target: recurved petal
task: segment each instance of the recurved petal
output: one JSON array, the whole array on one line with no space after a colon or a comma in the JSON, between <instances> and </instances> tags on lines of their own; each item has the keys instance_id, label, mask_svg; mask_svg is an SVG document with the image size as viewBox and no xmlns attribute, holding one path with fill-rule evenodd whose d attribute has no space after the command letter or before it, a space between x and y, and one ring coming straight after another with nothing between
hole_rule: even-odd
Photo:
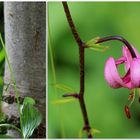
<instances>
[{"instance_id":1,"label":"recurved petal","mask_svg":"<svg viewBox=\"0 0 140 140\"><path fill-rule=\"evenodd\" d=\"M132 86L136 88L139 87L140 87L140 58L133 58L133 59L130 66L131 71L130 72Z\"/></svg>"},{"instance_id":2,"label":"recurved petal","mask_svg":"<svg viewBox=\"0 0 140 140\"><path fill-rule=\"evenodd\" d=\"M109 57L106 62L104 72L105 79L109 85L113 88L117 88L124 87L126 86L120 76L117 69L114 58L113 57Z\"/></svg>"},{"instance_id":3,"label":"recurved petal","mask_svg":"<svg viewBox=\"0 0 140 140\"><path fill-rule=\"evenodd\" d=\"M126 56L125 58L124 56L120 58L115 61L116 66L118 66L118 65L123 63L127 61Z\"/></svg>"},{"instance_id":4,"label":"recurved petal","mask_svg":"<svg viewBox=\"0 0 140 140\"><path fill-rule=\"evenodd\" d=\"M121 78L123 80L123 84L124 83L126 88L133 89L133 87L131 81L130 72L130 68L125 75L125 76Z\"/></svg>"},{"instance_id":5,"label":"recurved petal","mask_svg":"<svg viewBox=\"0 0 140 140\"><path fill-rule=\"evenodd\" d=\"M123 46L123 56L126 57L127 61L125 61L125 70L128 71L130 67L130 64L132 60L132 58L131 54L129 50L126 46ZM135 47L133 47L133 49L138 59L139 57L140 59L140 55Z\"/></svg>"},{"instance_id":6,"label":"recurved petal","mask_svg":"<svg viewBox=\"0 0 140 140\"><path fill-rule=\"evenodd\" d=\"M132 57L130 52L126 46L124 46L123 49L123 56L126 57L127 61L123 64L125 64L125 71L128 71L130 67L130 62L132 61Z\"/></svg>"},{"instance_id":7,"label":"recurved petal","mask_svg":"<svg viewBox=\"0 0 140 140\"><path fill-rule=\"evenodd\" d=\"M135 47L133 47L135 53L138 59L139 57L140 59L140 55Z\"/></svg>"}]
</instances>

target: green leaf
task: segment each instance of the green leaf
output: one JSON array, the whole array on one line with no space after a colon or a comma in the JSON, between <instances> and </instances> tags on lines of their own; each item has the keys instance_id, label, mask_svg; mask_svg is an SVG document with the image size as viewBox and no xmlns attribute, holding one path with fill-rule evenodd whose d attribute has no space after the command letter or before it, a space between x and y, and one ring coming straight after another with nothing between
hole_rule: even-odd
<instances>
[{"instance_id":1,"label":"green leaf","mask_svg":"<svg viewBox=\"0 0 140 140\"><path fill-rule=\"evenodd\" d=\"M73 89L70 87L63 84L53 84L54 87L66 92L75 92L74 89Z\"/></svg>"},{"instance_id":2,"label":"green leaf","mask_svg":"<svg viewBox=\"0 0 140 140\"><path fill-rule=\"evenodd\" d=\"M65 99L61 99L53 101L52 104L58 105L56 104L62 104L74 101L76 101L76 98L67 98Z\"/></svg>"},{"instance_id":3,"label":"green leaf","mask_svg":"<svg viewBox=\"0 0 140 140\"><path fill-rule=\"evenodd\" d=\"M5 58L7 62L8 67L10 72L11 78L14 84L14 88L16 100L17 100L18 109L20 112L20 108L19 97L18 99L19 95L19 92L16 85L16 81L14 76L13 73L10 63L8 55L6 49L3 39L1 33L0 34L0 42L2 46L4 55L5 55Z\"/></svg>"},{"instance_id":4,"label":"green leaf","mask_svg":"<svg viewBox=\"0 0 140 140\"><path fill-rule=\"evenodd\" d=\"M92 129L91 127L90 132L92 135L99 133L101 133L101 131L93 128Z\"/></svg>"},{"instance_id":5,"label":"green leaf","mask_svg":"<svg viewBox=\"0 0 140 140\"><path fill-rule=\"evenodd\" d=\"M83 129L80 129L78 137L81 138L82 138L83 134Z\"/></svg>"},{"instance_id":6,"label":"green leaf","mask_svg":"<svg viewBox=\"0 0 140 140\"><path fill-rule=\"evenodd\" d=\"M41 113L31 104L29 103L27 104L23 104L25 105L21 106L20 115L20 121L22 134L23 138L29 138L33 133L34 129L38 127L41 122L42 118L42 117Z\"/></svg>"},{"instance_id":7,"label":"green leaf","mask_svg":"<svg viewBox=\"0 0 140 140\"><path fill-rule=\"evenodd\" d=\"M89 133L92 135L93 135L97 133L102 133L98 130L93 128L91 128ZM85 133L88 133L86 132L82 129L80 129L79 134L79 136L77 137L82 138Z\"/></svg>"},{"instance_id":8,"label":"green leaf","mask_svg":"<svg viewBox=\"0 0 140 140\"><path fill-rule=\"evenodd\" d=\"M88 48L96 51L103 52L104 52L110 47L106 46L102 46L98 44L96 44L91 46Z\"/></svg>"},{"instance_id":9,"label":"green leaf","mask_svg":"<svg viewBox=\"0 0 140 140\"><path fill-rule=\"evenodd\" d=\"M0 138L15 138L13 137L8 135L0 134Z\"/></svg>"},{"instance_id":10,"label":"green leaf","mask_svg":"<svg viewBox=\"0 0 140 140\"><path fill-rule=\"evenodd\" d=\"M3 77L0 77L0 85L3 85Z\"/></svg>"},{"instance_id":11,"label":"green leaf","mask_svg":"<svg viewBox=\"0 0 140 140\"><path fill-rule=\"evenodd\" d=\"M0 127L3 127L12 128L20 132L21 134L21 130L17 127L15 125L9 124L0 124Z\"/></svg>"},{"instance_id":12,"label":"green leaf","mask_svg":"<svg viewBox=\"0 0 140 140\"><path fill-rule=\"evenodd\" d=\"M0 54L0 64L5 58L5 56L4 49L1 49Z\"/></svg>"},{"instance_id":13,"label":"green leaf","mask_svg":"<svg viewBox=\"0 0 140 140\"><path fill-rule=\"evenodd\" d=\"M35 100L33 98L29 97L25 97L23 103L23 105L28 105L26 104L35 105Z\"/></svg>"},{"instance_id":14,"label":"green leaf","mask_svg":"<svg viewBox=\"0 0 140 140\"><path fill-rule=\"evenodd\" d=\"M1 114L0 115L0 122L1 124L6 122L6 118L7 120L6 114L5 114L1 112L2 110L1 111L1 107L0 110Z\"/></svg>"},{"instance_id":15,"label":"green leaf","mask_svg":"<svg viewBox=\"0 0 140 140\"><path fill-rule=\"evenodd\" d=\"M77 137L82 138L86 138L87 136L87 131L86 131L82 129L80 129L79 134L79 136Z\"/></svg>"},{"instance_id":16,"label":"green leaf","mask_svg":"<svg viewBox=\"0 0 140 140\"><path fill-rule=\"evenodd\" d=\"M86 45L89 46L94 45L100 38L101 37L96 37L86 42Z\"/></svg>"},{"instance_id":17,"label":"green leaf","mask_svg":"<svg viewBox=\"0 0 140 140\"><path fill-rule=\"evenodd\" d=\"M100 37L95 37L97 38L94 38L86 42L86 46L90 49L97 51L102 52L106 51L109 47L108 46L104 46L99 44L96 44L96 43L99 38Z\"/></svg>"},{"instance_id":18,"label":"green leaf","mask_svg":"<svg viewBox=\"0 0 140 140\"><path fill-rule=\"evenodd\" d=\"M5 83L5 87L4 90L7 91L8 91L9 87L10 87L10 83L6 84Z\"/></svg>"}]
</instances>

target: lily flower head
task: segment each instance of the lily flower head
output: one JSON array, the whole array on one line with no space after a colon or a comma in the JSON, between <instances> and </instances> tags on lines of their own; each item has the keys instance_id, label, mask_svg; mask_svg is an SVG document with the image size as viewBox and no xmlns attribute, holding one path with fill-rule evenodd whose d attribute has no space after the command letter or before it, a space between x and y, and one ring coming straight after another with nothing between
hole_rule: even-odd
<instances>
[{"instance_id":1,"label":"lily flower head","mask_svg":"<svg viewBox=\"0 0 140 140\"><path fill-rule=\"evenodd\" d=\"M116 60L113 57L109 57L106 62L104 72L105 79L109 85L110 87L115 88L120 88L122 87L130 89L139 88L140 86L140 56L135 48L133 46L134 52L135 50L136 57L132 57L130 52L126 46L124 46L123 49L123 56ZM124 76L122 78L120 75L117 69L120 64L123 64L124 62L125 68L125 72L126 72Z\"/></svg>"},{"instance_id":2,"label":"lily flower head","mask_svg":"<svg viewBox=\"0 0 140 140\"><path fill-rule=\"evenodd\" d=\"M131 46L128 41L123 38L119 36L108 36L110 37L101 38L96 42L97 44L100 43L111 40L118 40L124 43L126 45L122 47L122 56L116 60L112 57L112 56L108 58L105 64L104 73L105 79L110 87L115 88L120 88L122 87L127 88L131 90L131 98L129 97L130 102L129 106L125 106L125 112L127 117L130 118L131 114L130 116L129 108L134 100L134 96L135 97L133 94L135 93L135 88L140 88L140 55L137 50L137 49ZM124 64L125 74L123 77L121 77L117 69L120 64ZM139 98L140 100L140 97Z\"/></svg>"}]
</instances>

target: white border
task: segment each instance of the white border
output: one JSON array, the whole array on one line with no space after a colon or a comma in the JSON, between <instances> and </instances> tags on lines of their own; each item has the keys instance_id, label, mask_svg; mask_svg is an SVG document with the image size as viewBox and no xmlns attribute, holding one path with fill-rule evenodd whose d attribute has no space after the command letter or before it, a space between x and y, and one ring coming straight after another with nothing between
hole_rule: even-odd
<instances>
[{"instance_id":1,"label":"white border","mask_svg":"<svg viewBox=\"0 0 140 140\"><path fill-rule=\"evenodd\" d=\"M133 0L135 1L129 0L86 0L88 1L84 0L0 0L0 2L9 2L7 1L12 2L60 2L64 1L71 2L140 2L140 0Z\"/></svg>"},{"instance_id":2,"label":"white border","mask_svg":"<svg viewBox=\"0 0 140 140\"><path fill-rule=\"evenodd\" d=\"M60 2L64 1L71 2L140 2L140 0L133 0L135 1L129 0L86 0L88 1L84 0L46 0L46 2Z\"/></svg>"}]
</instances>

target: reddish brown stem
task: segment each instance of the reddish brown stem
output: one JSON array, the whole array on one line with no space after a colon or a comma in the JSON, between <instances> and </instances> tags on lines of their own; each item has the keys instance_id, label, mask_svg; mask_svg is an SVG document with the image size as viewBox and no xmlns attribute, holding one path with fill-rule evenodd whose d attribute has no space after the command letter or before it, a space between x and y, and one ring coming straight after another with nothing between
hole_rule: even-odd
<instances>
[{"instance_id":1,"label":"reddish brown stem","mask_svg":"<svg viewBox=\"0 0 140 140\"><path fill-rule=\"evenodd\" d=\"M70 97L79 98L79 94L75 93L67 93L69 94L64 94L63 97Z\"/></svg>"},{"instance_id":2,"label":"reddish brown stem","mask_svg":"<svg viewBox=\"0 0 140 140\"><path fill-rule=\"evenodd\" d=\"M79 47L79 57L80 73L80 89L79 96L78 100L79 98L80 107L82 112L84 123L83 131L84 129L87 132L88 136L88 138L92 138L92 134L90 132L91 127L90 129L90 127L87 111L84 99L84 87L85 75L84 77L85 73L84 68L85 64L84 63L84 59L85 45L80 38L80 37L77 31L73 21L68 7L67 2L62 2L63 4L64 9L67 19L68 22L74 37Z\"/></svg>"},{"instance_id":3,"label":"reddish brown stem","mask_svg":"<svg viewBox=\"0 0 140 140\"><path fill-rule=\"evenodd\" d=\"M133 48L129 42L127 40L120 36L107 36L109 37L99 38L99 40L97 40L96 44L102 43L108 41L112 40L116 40L120 41L126 45L130 52L133 58L137 57Z\"/></svg>"}]
</instances>

